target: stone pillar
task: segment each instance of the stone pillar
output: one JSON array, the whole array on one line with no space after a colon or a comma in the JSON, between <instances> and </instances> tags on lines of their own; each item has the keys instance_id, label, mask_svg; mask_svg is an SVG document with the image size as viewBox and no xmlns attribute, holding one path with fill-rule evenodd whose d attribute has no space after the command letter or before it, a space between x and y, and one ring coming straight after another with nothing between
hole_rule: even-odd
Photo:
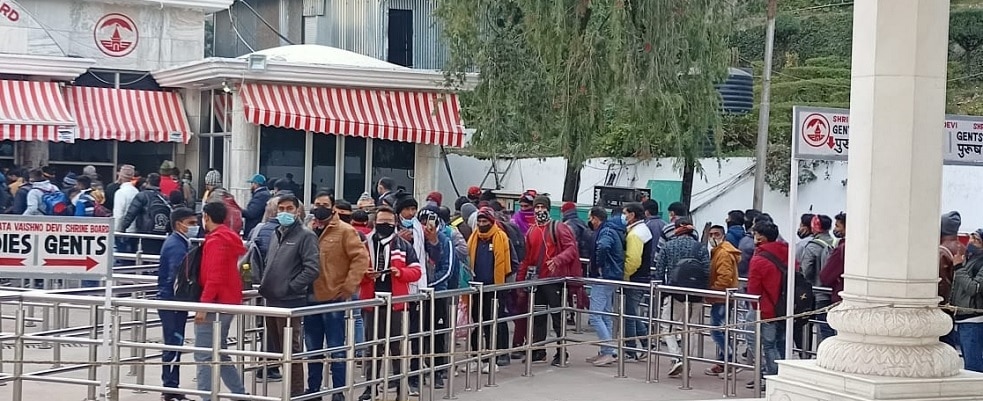
<instances>
[{"instance_id":1,"label":"stone pillar","mask_svg":"<svg viewBox=\"0 0 983 401\"><path fill-rule=\"evenodd\" d=\"M22 141L16 143L17 151L17 158L16 162L22 167L27 169L38 168L49 164L49 142L45 141Z\"/></svg>"},{"instance_id":2,"label":"stone pillar","mask_svg":"<svg viewBox=\"0 0 983 401\"><path fill-rule=\"evenodd\" d=\"M854 3L849 166L847 201L848 224L843 303L828 314L828 322L839 334L821 343L816 361L781 361L778 376L767 380L768 400L920 400L983 399L983 375L961 372L962 362L955 350L937 340L952 328L951 319L937 307L939 218L948 37L949 2L945 0L860 0Z\"/></svg>"},{"instance_id":3,"label":"stone pillar","mask_svg":"<svg viewBox=\"0 0 983 401\"><path fill-rule=\"evenodd\" d=\"M415 149L414 182L414 197L422 204L430 192L438 190L438 169L443 167L440 157L440 150L439 146L424 144L416 144ZM450 194L444 194L444 205L448 202L453 206L454 197Z\"/></svg>"},{"instance_id":4,"label":"stone pillar","mask_svg":"<svg viewBox=\"0 0 983 401\"><path fill-rule=\"evenodd\" d=\"M232 96L233 102L231 143L227 156L229 160L229 171L223 171L223 179L226 187L242 206L251 198L250 189L246 183L256 172L259 158L258 147L260 132L260 127L252 124L246 119L244 111L244 104L241 97L237 93Z\"/></svg>"}]
</instances>

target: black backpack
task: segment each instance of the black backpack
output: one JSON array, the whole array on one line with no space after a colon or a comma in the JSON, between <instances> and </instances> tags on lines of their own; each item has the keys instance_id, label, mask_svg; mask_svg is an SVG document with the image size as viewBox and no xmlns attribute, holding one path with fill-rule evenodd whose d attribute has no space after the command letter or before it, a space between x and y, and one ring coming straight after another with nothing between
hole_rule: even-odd
<instances>
[{"instance_id":1,"label":"black backpack","mask_svg":"<svg viewBox=\"0 0 983 401\"><path fill-rule=\"evenodd\" d=\"M144 234L167 235L170 224L170 216L172 208L169 202L158 192L152 192L147 194L150 199L145 209L144 214L137 224L137 231Z\"/></svg>"},{"instance_id":2,"label":"black backpack","mask_svg":"<svg viewBox=\"0 0 983 401\"><path fill-rule=\"evenodd\" d=\"M202 246L196 245L192 245L189 251L180 264L176 273L174 283L174 299L179 301L194 302L199 302L202 294L202 285L200 280L200 276L202 253Z\"/></svg>"},{"instance_id":3,"label":"black backpack","mask_svg":"<svg viewBox=\"0 0 983 401\"><path fill-rule=\"evenodd\" d=\"M526 247L524 235L520 231L518 227L513 223L509 221L500 221L506 233L509 240L511 249L515 250L517 256L520 261L524 260L526 253Z\"/></svg>"},{"instance_id":4,"label":"black backpack","mask_svg":"<svg viewBox=\"0 0 983 401\"><path fill-rule=\"evenodd\" d=\"M709 266L705 266L700 260L694 257L696 253L705 251L701 242L697 242L693 249L693 254L688 257L682 258L678 260L670 277L669 284L673 286L697 289L709 289ZM684 302L686 299L686 295L674 294L673 297L676 301ZM702 302L702 297L689 296L690 302Z\"/></svg>"},{"instance_id":5,"label":"black backpack","mask_svg":"<svg viewBox=\"0 0 983 401\"><path fill-rule=\"evenodd\" d=\"M812 311L815 306L815 295L811 284L800 271L795 271L794 288L794 315ZM780 294L774 308L776 317L781 317L788 316L787 305L788 294L787 291L787 266L783 263L774 255L766 251L759 251L759 255L770 261L781 273L781 283Z\"/></svg>"}]
</instances>

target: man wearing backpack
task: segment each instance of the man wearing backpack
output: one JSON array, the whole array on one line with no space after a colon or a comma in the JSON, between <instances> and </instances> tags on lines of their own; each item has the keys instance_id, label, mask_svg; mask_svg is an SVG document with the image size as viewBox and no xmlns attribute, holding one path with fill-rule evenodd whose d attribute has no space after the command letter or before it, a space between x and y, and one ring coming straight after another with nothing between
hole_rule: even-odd
<instances>
[{"instance_id":1,"label":"man wearing backpack","mask_svg":"<svg viewBox=\"0 0 983 401\"><path fill-rule=\"evenodd\" d=\"M622 279L633 282L649 284L652 280L653 248L658 247L658 241L648 227L645 221L645 213L641 203L634 202L624 205L623 213L619 217L627 227L624 274ZM649 342L646 338L648 334L647 324L640 318L630 318L625 321L624 336L631 339L626 341L626 347L635 348L637 343L642 348L647 350ZM626 316L641 316L641 303L649 292L645 290L626 289L624 312ZM637 355L635 351L628 351L623 357L629 360L635 359L640 360L648 357L647 351Z\"/></svg>"},{"instance_id":2,"label":"man wearing backpack","mask_svg":"<svg viewBox=\"0 0 983 401\"><path fill-rule=\"evenodd\" d=\"M178 271L190 249L190 238L196 238L200 229L195 211L185 208L178 208L171 213L172 231L165 241L161 251L158 273L158 299L166 301L174 300L174 284ZM184 346L185 330L188 317L188 311L158 310L162 329L162 338L165 345ZM163 387L172 388L180 388L180 365L163 365L161 376ZM180 362L181 352L173 351L163 351L162 362ZM181 394L171 393L162 393L162 401L184 401L189 400Z\"/></svg>"},{"instance_id":3,"label":"man wearing backpack","mask_svg":"<svg viewBox=\"0 0 983 401\"><path fill-rule=\"evenodd\" d=\"M952 289L950 300L951 305L965 310L957 309L954 314L961 351L963 356L965 369L977 372L983 372L983 313L979 313L983 306L983 229L971 233L965 257L961 255L954 255L955 266Z\"/></svg>"},{"instance_id":4,"label":"man wearing backpack","mask_svg":"<svg viewBox=\"0 0 983 401\"><path fill-rule=\"evenodd\" d=\"M158 235L162 236L167 234L170 223L169 219L172 209L168 200L160 191L160 184L161 176L156 173L152 173L147 176L147 183L143 190L132 201L119 227L123 228L128 227L135 222L137 232L143 234ZM146 254L159 255L163 241L156 239L141 239L142 251Z\"/></svg>"},{"instance_id":5,"label":"man wearing backpack","mask_svg":"<svg viewBox=\"0 0 983 401\"><path fill-rule=\"evenodd\" d=\"M965 255L966 251L966 247L959 241L958 235L961 224L961 214L957 211L951 211L942 215L941 220L939 254L939 289L938 294L942 299L942 304L948 304L952 289L953 276L956 263L957 255ZM955 348L958 343L956 332L953 329L939 340Z\"/></svg>"},{"instance_id":6,"label":"man wearing backpack","mask_svg":"<svg viewBox=\"0 0 983 401\"><path fill-rule=\"evenodd\" d=\"M513 264L517 261L513 258L507 234L497 225L494 210L485 206L477 212L477 228L468 241L468 253L472 271L474 276L473 281L488 285L505 284L507 275L511 274ZM505 315L505 299L501 297L504 292L483 292L481 300L473 296L470 305L470 315L473 323L483 322L481 330L472 330L470 336L471 352L478 350L482 334L486 350L502 350L508 348L508 332L507 323L500 321L496 327L491 327L494 297L499 296L499 318ZM505 365L510 363L509 355L500 355L496 361L496 365ZM492 330L496 330L496 344L491 344ZM493 369L487 362L481 367L482 371Z\"/></svg>"},{"instance_id":7,"label":"man wearing backpack","mask_svg":"<svg viewBox=\"0 0 983 401\"><path fill-rule=\"evenodd\" d=\"M269 191L266 187L266 177L260 174L256 174L248 182L251 186L252 196L246 207L242 212L245 222L243 228L244 234L248 236L254 227L260 224L265 213L266 205L271 196Z\"/></svg>"},{"instance_id":8,"label":"man wearing backpack","mask_svg":"<svg viewBox=\"0 0 983 401\"><path fill-rule=\"evenodd\" d=\"M671 286L708 289L710 260L706 246L697 240L692 220L687 216L679 216L674 222L675 229L669 236L664 248L660 253L656 271L656 278L665 278L665 283ZM697 297L689 297L689 303L685 296L674 295L663 299L663 319L680 322L687 318L689 322L698 322L702 311L702 300ZM675 358L668 373L669 377L676 378L689 373L684 371L681 359ZM664 336L669 352L680 355L682 351L677 342L675 335ZM699 335L689 335L687 341L690 355L696 355ZM629 254L631 250L631 234L629 234ZM669 330L673 329L670 325Z\"/></svg>"},{"instance_id":9,"label":"man wearing backpack","mask_svg":"<svg viewBox=\"0 0 983 401\"><path fill-rule=\"evenodd\" d=\"M307 229L297 216L301 207L300 201L294 196L288 195L279 198L277 205L279 226L267 251L266 264L259 290L267 306L273 307L292 308L307 306L310 287L320 274L317 238L314 233ZM293 355L303 352L303 335L300 317L289 318L265 317L265 324L267 328L268 344L267 352L279 353L283 352L284 340L282 332L286 326L295 328L290 342ZM298 396L304 394L304 371L302 363L292 363L291 368L291 381L289 385L290 396ZM313 391L320 391L319 381Z\"/></svg>"},{"instance_id":10,"label":"man wearing backpack","mask_svg":"<svg viewBox=\"0 0 983 401\"><path fill-rule=\"evenodd\" d=\"M718 225L710 227L708 242L711 248L711 256L709 284L711 290L722 291L733 288L737 288L739 284L737 270L737 266L741 253L730 239L730 228L735 225L729 226L725 235L725 227ZM727 323L725 319L727 305L724 298L706 298L706 302L711 304L710 318L712 326L721 326ZM711 337L717 347L717 361L732 361L733 351L724 337L724 332L720 330L711 331ZM716 376L725 372L723 364L718 364L705 369L705 375ZM743 237L743 212L740 212L741 222L740 229L741 237ZM728 222L736 215L731 211L728 218Z\"/></svg>"},{"instance_id":11,"label":"man wearing backpack","mask_svg":"<svg viewBox=\"0 0 983 401\"><path fill-rule=\"evenodd\" d=\"M834 240L830 233L832 226L832 220L829 216L816 214L812 219L810 223L811 238L802 250L800 261L800 269L808 281L814 286L822 286L820 274L831 254L834 249ZM821 344L824 339L835 335L834 331L825 323L819 323L818 328L818 340ZM816 292L816 309L823 308L831 304L831 295L824 292ZM825 322L826 314L814 316L816 320ZM796 328L795 337L801 337L802 329ZM800 324L805 325L809 320L805 320ZM803 343L800 338L798 343Z\"/></svg>"},{"instance_id":12,"label":"man wearing backpack","mask_svg":"<svg viewBox=\"0 0 983 401\"><path fill-rule=\"evenodd\" d=\"M56 194L61 194L60 189L49 181L44 175L42 169L32 169L29 174L31 185L31 189L27 196L27 205L23 215L28 216L38 216L50 214L47 210L47 206L44 200L46 194L50 196Z\"/></svg>"},{"instance_id":13,"label":"man wearing backpack","mask_svg":"<svg viewBox=\"0 0 983 401\"><path fill-rule=\"evenodd\" d=\"M777 304L787 302L782 296L784 279L783 268L788 269L788 244L779 240L779 228L772 222L763 222L755 225L753 229L756 245L755 252L751 259L747 290L748 294L761 296L758 305L761 320L777 318L776 310ZM761 369L761 376L774 375L778 373L778 367L775 360L784 359L784 349L786 325L785 321L779 320L760 324L761 350L763 358ZM746 388L754 388L755 381L748 382ZM776 265L776 261L784 266ZM762 389L764 384L762 378Z\"/></svg>"},{"instance_id":14,"label":"man wearing backpack","mask_svg":"<svg viewBox=\"0 0 983 401\"><path fill-rule=\"evenodd\" d=\"M334 203L330 193L318 193L311 213L313 217L312 225L318 238L318 264L319 274L311 287L311 292L308 297L309 303L316 304L344 302L352 299L369 270L369 256L367 248L358 232L350 225L342 221L334 208ZM308 351L339 347L345 345L345 312L332 312L319 315L305 316L304 331ZM313 362L308 365L309 371L307 393L320 392L323 382L323 365L319 362ZM331 362L332 388L343 388L346 384L347 371L345 362ZM331 358L344 358L344 351L331 353ZM332 401L344 400L343 395L339 393L333 396Z\"/></svg>"},{"instance_id":15,"label":"man wearing backpack","mask_svg":"<svg viewBox=\"0 0 983 401\"><path fill-rule=\"evenodd\" d=\"M582 273L576 241L571 230L565 225L551 220L550 215L551 200L542 194L534 199L535 226L530 227L526 235L527 252L519 267L518 280L527 281L556 277L578 276ZM559 310L563 305L562 292L563 284L538 285L534 293L534 305L556 311L550 314L553 328L557 336L561 336L564 321ZM547 315L538 315L533 319L534 325L532 343L541 343L547 339ZM544 350L535 350L533 354L533 362L545 362L548 353ZM561 357L558 351L551 362L553 366L561 366ZM529 304L520 300L519 304Z\"/></svg>"},{"instance_id":16,"label":"man wearing backpack","mask_svg":"<svg viewBox=\"0 0 983 401\"><path fill-rule=\"evenodd\" d=\"M565 202L561 207L563 223L567 225L571 229L578 244L578 251L581 258L590 259L593 252L594 238L594 232L579 216L575 203L571 202ZM568 297L567 302L572 305L581 310L587 308L588 304L588 298L584 286L580 283L568 283ZM575 313L571 312L567 318L567 324L571 325L575 324L574 318ZM586 265L582 265L582 273L580 277L586 277L587 273Z\"/></svg>"}]
</instances>

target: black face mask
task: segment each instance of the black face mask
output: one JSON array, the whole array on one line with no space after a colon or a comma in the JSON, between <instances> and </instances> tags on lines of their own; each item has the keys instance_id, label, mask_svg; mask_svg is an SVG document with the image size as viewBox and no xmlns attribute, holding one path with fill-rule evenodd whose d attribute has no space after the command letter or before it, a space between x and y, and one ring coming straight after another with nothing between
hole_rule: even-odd
<instances>
[{"instance_id":1,"label":"black face mask","mask_svg":"<svg viewBox=\"0 0 983 401\"><path fill-rule=\"evenodd\" d=\"M492 227L492 225L487 225L485 226L478 226L478 228L479 232L484 233L486 233L490 231Z\"/></svg>"},{"instance_id":2,"label":"black face mask","mask_svg":"<svg viewBox=\"0 0 983 401\"><path fill-rule=\"evenodd\" d=\"M382 239L390 237L395 231L395 225L387 223L379 223L381 224L376 224L375 229L376 233L375 235L377 239Z\"/></svg>"},{"instance_id":3,"label":"black face mask","mask_svg":"<svg viewBox=\"0 0 983 401\"><path fill-rule=\"evenodd\" d=\"M317 207L312 210L312 213L315 219L322 221L330 219L333 215L333 210L326 207L320 206L322 207Z\"/></svg>"},{"instance_id":4,"label":"black face mask","mask_svg":"<svg viewBox=\"0 0 983 401\"><path fill-rule=\"evenodd\" d=\"M352 215L348 214L341 214L340 216L339 214L339 219L344 222L350 224L352 221Z\"/></svg>"},{"instance_id":5,"label":"black face mask","mask_svg":"<svg viewBox=\"0 0 983 401\"><path fill-rule=\"evenodd\" d=\"M813 234L809 231L802 229L800 229L797 233L798 237L801 239L803 239L812 235Z\"/></svg>"}]
</instances>

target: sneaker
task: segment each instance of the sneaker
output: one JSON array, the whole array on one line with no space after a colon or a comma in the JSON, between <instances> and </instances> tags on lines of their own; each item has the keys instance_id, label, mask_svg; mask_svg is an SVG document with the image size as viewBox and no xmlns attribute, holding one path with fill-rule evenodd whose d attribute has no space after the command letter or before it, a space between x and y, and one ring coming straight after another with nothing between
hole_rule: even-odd
<instances>
[{"instance_id":1,"label":"sneaker","mask_svg":"<svg viewBox=\"0 0 983 401\"><path fill-rule=\"evenodd\" d=\"M519 351L515 351L510 354L510 358L513 359L517 360L521 360L525 358L525 352Z\"/></svg>"},{"instance_id":2,"label":"sneaker","mask_svg":"<svg viewBox=\"0 0 983 401\"><path fill-rule=\"evenodd\" d=\"M265 370L266 374L264 374L264 369L259 369L261 370L257 370L255 375L256 379L262 381L264 380L270 382L277 382L282 381L282 376L278 370L272 369Z\"/></svg>"},{"instance_id":3,"label":"sneaker","mask_svg":"<svg viewBox=\"0 0 983 401\"><path fill-rule=\"evenodd\" d=\"M162 394L161 400L164 401L193 401L180 394Z\"/></svg>"},{"instance_id":4,"label":"sneaker","mask_svg":"<svg viewBox=\"0 0 983 401\"><path fill-rule=\"evenodd\" d=\"M437 374L434 378L434 389L444 389L445 387L444 375L442 374Z\"/></svg>"},{"instance_id":5,"label":"sneaker","mask_svg":"<svg viewBox=\"0 0 983 401\"><path fill-rule=\"evenodd\" d=\"M558 367L562 366L561 364L560 355L556 354L553 358L551 362L551 366ZM566 356L565 361L569 363L569 355L567 352Z\"/></svg>"},{"instance_id":6,"label":"sneaker","mask_svg":"<svg viewBox=\"0 0 983 401\"><path fill-rule=\"evenodd\" d=\"M602 354L596 354L596 355L586 358L585 361L587 363L592 364L603 356Z\"/></svg>"},{"instance_id":7,"label":"sneaker","mask_svg":"<svg viewBox=\"0 0 983 401\"><path fill-rule=\"evenodd\" d=\"M708 368L704 371L705 374L709 376L716 376L720 375L724 373L724 369L723 365L715 365Z\"/></svg>"},{"instance_id":8,"label":"sneaker","mask_svg":"<svg viewBox=\"0 0 983 401\"><path fill-rule=\"evenodd\" d=\"M672 365L668 372L668 376L671 377L679 377L682 372L683 364L681 360L673 360Z\"/></svg>"},{"instance_id":9,"label":"sneaker","mask_svg":"<svg viewBox=\"0 0 983 401\"><path fill-rule=\"evenodd\" d=\"M408 394L406 394L410 397L419 397L420 395L420 391L418 386L414 385L409 385Z\"/></svg>"},{"instance_id":10,"label":"sneaker","mask_svg":"<svg viewBox=\"0 0 983 401\"><path fill-rule=\"evenodd\" d=\"M748 382L747 382L745 387L748 389L754 389L756 380L752 380ZM760 387L763 392L765 389L765 381L761 379L760 383Z\"/></svg>"},{"instance_id":11,"label":"sneaker","mask_svg":"<svg viewBox=\"0 0 983 401\"><path fill-rule=\"evenodd\" d=\"M359 401L369 401L373 399L371 387L367 387L364 391L358 398Z\"/></svg>"},{"instance_id":12,"label":"sneaker","mask_svg":"<svg viewBox=\"0 0 983 401\"><path fill-rule=\"evenodd\" d=\"M332 395L331 401L345 401L345 398L344 394L340 393L337 393Z\"/></svg>"},{"instance_id":13,"label":"sneaker","mask_svg":"<svg viewBox=\"0 0 983 401\"><path fill-rule=\"evenodd\" d=\"M728 378L732 378L731 379L735 378L738 374L744 371L746 369L742 368L738 367L739 368L732 368L731 371L726 374L727 379ZM724 380L725 376L723 374L719 377Z\"/></svg>"},{"instance_id":14,"label":"sneaker","mask_svg":"<svg viewBox=\"0 0 983 401\"><path fill-rule=\"evenodd\" d=\"M459 372L465 373L469 371L473 372L479 369L478 364L477 362L469 362L468 364L459 366L458 369Z\"/></svg>"},{"instance_id":15,"label":"sneaker","mask_svg":"<svg viewBox=\"0 0 983 401\"><path fill-rule=\"evenodd\" d=\"M532 355L532 363L539 363L546 362L547 355L546 351L534 351Z\"/></svg>"},{"instance_id":16,"label":"sneaker","mask_svg":"<svg viewBox=\"0 0 983 401\"><path fill-rule=\"evenodd\" d=\"M507 355L501 355L497 357L496 358L496 365L501 366L509 366L511 363L511 358Z\"/></svg>"},{"instance_id":17,"label":"sneaker","mask_svg":"<svg viewBox=\"0 0 983 401\"><path fill-rule=\"evenodd\" d=\"M647 352L636 353L636 360L640 362L647 360L649 353Z\"/></svg>"},{"instance_id":18,"label":"sneaker","mask_svg":"<svg viewBox=\"0 0 983 401\"><path fill-rule=\"evenodd\" d=\"M593 365L597 367L603 367L610 366L616 362L617 358L611 355L602 355L593 362Z\"/></svg>"},{"instance_id":19,"label":"sneaker","mask_svg":"<svg viewBox=\"0 0 983 401\"><path fill-rule=\"evenodd\" d=\"M497 373L499 370L499 366L498 368L497 364L484 363L482 368L481 373L486 374L490 373L491 369L493 369Z\"/></svg>"}]
</instances>

